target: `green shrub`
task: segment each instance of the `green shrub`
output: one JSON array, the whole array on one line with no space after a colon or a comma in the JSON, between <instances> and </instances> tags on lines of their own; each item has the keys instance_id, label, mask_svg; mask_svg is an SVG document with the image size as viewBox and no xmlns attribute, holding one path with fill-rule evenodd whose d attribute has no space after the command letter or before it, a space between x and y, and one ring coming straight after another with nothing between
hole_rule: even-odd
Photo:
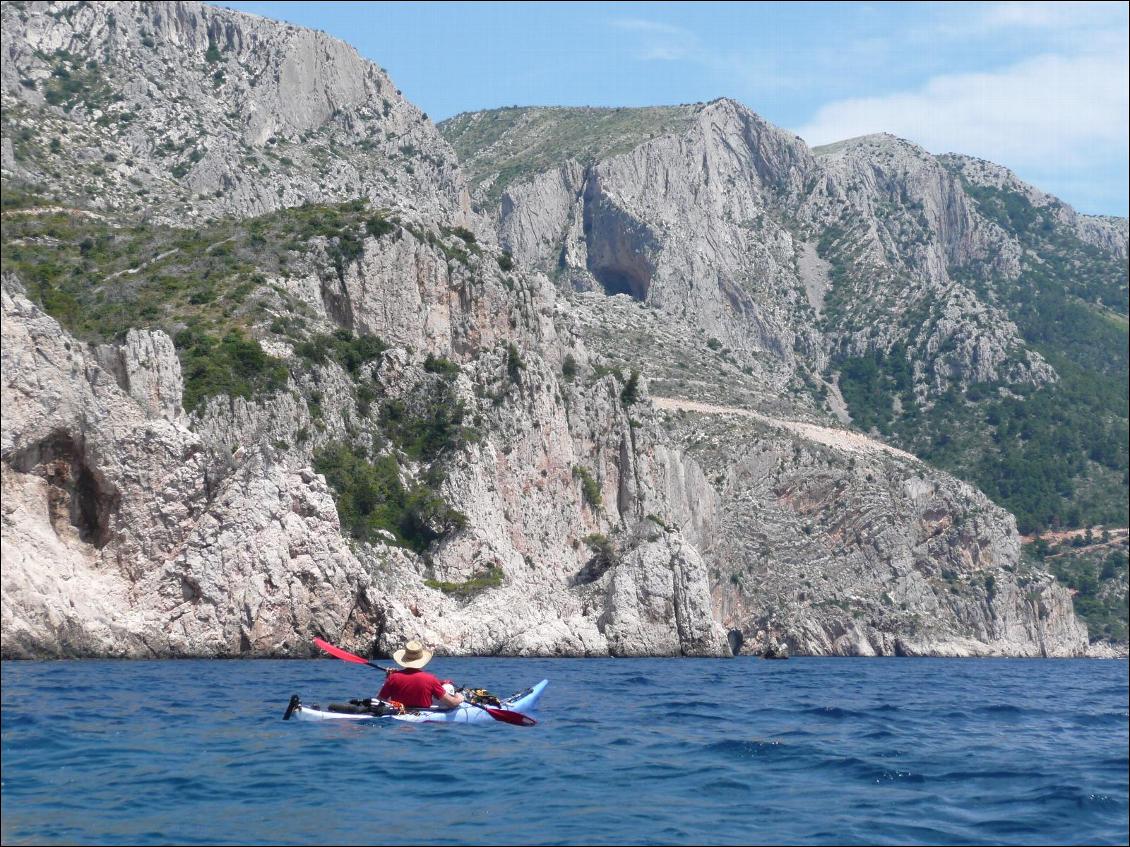
<instances>
[{"instance_id":1,"label":"green shrub","mask_svg":"<svg viewBox=\"0 0 1130 847\"><path fill-rule=\"evenodd\" d=\"M433 462L458 449L475 436L474 430L464 425L466 407L462 400L458 399L453 388L447 381L437 381L411 398L411 403L396 399L387 400L381 411L381 425L387 436L404 454L413 459Z\"/></svg>"},{"instance_id":2,"label":"green shrub","mask_svg":"<svg viewBox=\"0 0 1130 847\"><path fill-rule=\"evenodd\" d=\"M1125 550L1100 548L1095 550L1063 552L1045 561L1058 581L1075 592L1072 599L1075 612L1087 625L1091 641L1105 639L1117 642L1126 642L1130 617L1125 590L1120 587L1126 584L1128 568L1128 558Z\"/></svg>"},{"instance_id":3,"label":"green shrub","mask_svg":"<svg viewBox=\"0 0 1130 847\"><path fill-rule=\"evenodd\" d=\"M183 404L186 410L191 411L199 407L208 397L220 395L249 398L262 393L272 393L285 389L289 373L283 361L266 354L255 340L247 338L240 330L232 330L221 338L189 329L176 335L175 343L181 358L185 386Z\"/></svg>"},{"instance_id":4,"label":"green shrub","mask_svg":"<svg viewBox=\"0 0 1130 847\"><path fill-rule=\"evenodd\" d=\"M75 59L58 52L55 58L51 77L47 80L43 95L49 104L61 107L68 113L81 102L91 109L105 105L113 93L109 84L103 79L97 66L83 66Z\"/></svg>"},{"instance_id":5,"label":"green shrub","mask_svg":"<svg viewBox=\"0 0 1130 847\"><path fill-rule=\"evenodd\" d=\"M588 469L579 465L573 467L572 471L574 479L579 479L581 483L582 494L585 502L594 510L602 507L602 497L600 488Z\"/></svg>"},{"instance_id":6,"label":"green shrub","mask_svg":"<svg viewBox=\"0 0 1130 847\"><path fill-rule=\"evenodd\" d=\"M365 224L367 233L374 238L378 238L396 231L396 225L380 214L376 214L366 220Z\"/></svg>"},{"instance_id":7,"label":"green shrub","mask_svg":"<svg viewBox=\"0 0 1130 847\"><path fill-rule=\"evenodd\" d=\"M889 355L877 351L871 355L844 359L840 364L840 388L855 425L866 432L874 428L884 433L888 431L894 416L893 396L901 390L907 403L913 403L911 376L904 347Z\"/></svg>"},{"instance_id":8,"label":"green shrub","mask_svg":"<svg viewBox=\"0 0 1130 847\"><path fill-rule=\"evenodd\" d=\"M46 205L50 202L45 198L31 191L16 185L10 186L4 183L3 190L0 194L0 206L5 210L11 210Z\"/></svg>"},{"instance_id":9,"label":"green shrub","mask_svg":"<svg viewBox=\"0 0 1130 847\"><path fill-rule=\"evenodd\" d=\"M571 581L573 585L583 585L593 583L618 562L618 555L614 544L606 535L595 533L585 537L584 541L594 555L573 577Z\"/></svg>"},{"instance_id":10,"label":"green shrub","mask_svg":"<svg viewBox=\"0 0 1130 847\"><path fill-rule=\"evenodd\" d=\"M633 369L621 392L621 401L625 406L629 406L635 403L638 399L638 392L639 372Z\"/></svg>"},{"instance_id":11,"label":"green shrub","mask_svg":"<svg viewBox=\"0 0 1130 847\"><path fill-rule=\"evenodd\" d=\"M478 574L463 582L458 583L425 579L425 585L450 595L465 599L473 596L487 589L500 586L503 581L503 571L497 565L491 565L487 571Z\"/></svg>"},{"instance_id":12,"label":"green shrub","mask_svg":"<svg viewBox=\"0 0 1130 847\"><path fill-rule=\"evenodd\" d=\"M448 378L453 378L459 374L460 370L459 365L443 357L437 357L428 353L423 366L425 371L436 374L440 374Z\"/></svg>"},{"instance_id":13,"label":"green shrub","mask_svg":"<svg viewBox=\"0 0 1130 847\"><path fill-rule=\"evenodd\" d=\"M602 378L610 374L615 375L618 379L622 379L622 373L618 368L611 366L602 364L598 362L592 365L594 373L594 381Z\"/></svg>"},{"instance_id":14,"label":"green shrub","mask_svg":"<svg viewBox=\"0 0 1130 847\"><path fill-rule=\"evenodd\" d=\"M600 563L605 566L610 566L616 564L618 560L618 555L613 541L603 534L599 533L594 533L584 537L584 542L593 552Z\"/></svg>"},{"instance_id":15,"label":"green shrub","mask_svg":"<svg viewBox=\"0 0 1130 847\"><path fill-rule=\"evenodd\" d=\"M357 336L345 329L339 329L330 334L318 334L296 345L294 353L312 364L321 365L332 359L340 364L351 374L355 374L361 366L380 357L389 348L379 337L370 335Z\"/></svg>"},{"instance_id":16,"label":"green shrub","mask_svg":"<svg viewBox=\"0 0 1130 847\"><path fill-rule=\"evenodd\" d=\"M335 502L343 529L359 541L371 543L381 538L380 530L390 532L401 545L422 553L433 541L447 533L467 526L466 517L448 505L436 491L423 483L406 487L402 481L400 467L394 455L387 454L371 462L345 444L333 444L315 454L315 469L325 476L335 493Z\"/></svg>"},{"instance_id":17,"label":"green shrub","mask_svg":"<svg viewBox=\"0 0 1130 847\"><path fill-rule=\"evenodd\" d=\"M573 382L578 371L578 366L575 357L571 354L567 354L563 360L562 369L563 377L569 382Z\"/></svg>"},{"instance_id":18,"label":"green shrub","mask_svg":"<svg viewBox=\"0 0 1130 847\"><path fill-rule=\"evenodd\" d=\"M512 383L518 383L520 379L520 372L524 365L522 358L517 348L513 342L509 342L507 349L507 371L509 378Z\"/></svg>"}]
</instances>

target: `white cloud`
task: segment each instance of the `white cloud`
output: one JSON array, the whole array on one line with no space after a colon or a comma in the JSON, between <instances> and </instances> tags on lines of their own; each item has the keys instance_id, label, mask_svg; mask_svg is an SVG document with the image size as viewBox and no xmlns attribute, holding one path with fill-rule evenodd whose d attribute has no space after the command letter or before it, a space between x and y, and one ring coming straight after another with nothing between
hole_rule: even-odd
<instances>
[{"instance_id":1,"label":"white cloud","mask_svg":"<svg viewBox=\"0 0 1130 847\"><path fill-rule=\"evenodd\" d=\"M727 80L736 88L758 90L770 86L780 89L800 87L805 81L784 76L774 56L759 55L720 50L705 43L697 33L683 27L644 19L618 19L611 22L613 27L632 34L637 39L631 49L634 58L646 61L686 62L708 70L718 78ZM715 96L723 92L714 92Z\"/></svg>"},{"instance_id":2,"label":"white cloud","mask_svg":"<svg viewBox=\"0 0 1130 847\"><path fill-rule=\"evenodd\" d=\"M839 100L822 106L810 121L795 130L813 146L884 130L909 139L936 153L952 151L972 154L1014 167L1078 166L1094 159L1128 155L1128 62L1124 51L1102 55L1063 56L1051 55L1032 58L994 72L939 75L915 90L880 96Z\"/></svg>"},{"instance_id":3,"label":"white cloud","mask_svg":"<svg viewBox=\"0 0 1130 847\"><path fill-rule=\"evenodd\" d=\"M1127 6L1123 3L1099 2L1004 2L992 4L980 10L979 23L989 27L998 27L1038 29L1072 29L1105 25L1126 24Z\"/></svg>"},{"instance_id":4,"label":"white cloud","mask_svg":"<svg viewBox=\"0 0 1130 847\"><path fill-rule=\"evenodd\" d=\"M1006 44L1033 54L1067 48L1074 52L1094 49L1097 42L1106 41L1116 32L1124 44L1128 21L1128 6L1124 3L1098 2L1002 2L987 4L946 4L932 8L900 35L907 41L923 45L956 45L962 42L982 43L990 49Z\"/></svg>"},{"instance_id":5,"label":"white cloud","mask_svg":"<svg viewBox=\"0 0 1130 847\"><path fill-rule=\"evenodd\" d=\"M884 24L879 6L871 26L862 27L852 18L834 45L823 38L787 49L723 47L682 26L641 19L613 20L636 59L695 66L704 71L716 90L705 95L732 94L758 108L791 95L796 103L830 96L801 127L792 127L813 146L876 132L889 132L910 139L934 153L955 152L975 155L1003 164L1046 190L1076 190L1068 200L1090 211L1125 211L1125 165L1129 151L1127 5L1123 3L1013 3L919 6L925 11L895 32ZM910 82L891 92L890 83L901 75ZM880 84L890 93L870 95Z\"/></svg>"},{"instance_id":6,"label":"white cloud","mask_svg":"<svg viewBox=\"0 0 1130 847\"><path fill-rule=\"evenodd\" d=\"M620 19L612 22L614 27L637 34L641 39L634 52L635 57L644 60L675 61L697 58L701 50L701 42L696 34L682 27L643 19Z\"/></svg>"}]
</instances>

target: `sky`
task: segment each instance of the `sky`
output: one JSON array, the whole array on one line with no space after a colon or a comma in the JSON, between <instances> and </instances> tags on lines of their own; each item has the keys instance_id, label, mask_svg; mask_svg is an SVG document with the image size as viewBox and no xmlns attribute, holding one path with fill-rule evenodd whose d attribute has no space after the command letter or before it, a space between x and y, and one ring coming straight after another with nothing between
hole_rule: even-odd
<instances>
[{"instance_id":1,"label":"sky","mask_svg":"<svg viewBox=\"0 0 1130 847\"><path fill-rule=\"evenodd\" d=\"M708 101L724 95L740 101L776 125L794 131L814 146L873 132L888 131L937 153L965 153L1005 165L1027 181L1088 213L1127 216L1129 108L1128 3L508 3L224 2L224 6L325 31L385 68L404 95L437 122L461 112L515 105L643 106Z\"/></svg>"}]
</instances>

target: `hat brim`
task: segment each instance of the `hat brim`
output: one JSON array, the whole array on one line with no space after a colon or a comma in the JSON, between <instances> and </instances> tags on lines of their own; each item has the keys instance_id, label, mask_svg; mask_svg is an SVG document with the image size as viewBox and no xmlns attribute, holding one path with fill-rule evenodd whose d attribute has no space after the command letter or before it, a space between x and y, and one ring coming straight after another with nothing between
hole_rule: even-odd
<instances>
[{"instance_id":1,"label":"hat brim","mask_svg":"<svg viewBox=\"0 0 1130 847\"><path fill-rule=\"evenodd\" d=\"M406 662L404 658L406 651L405 649L400 649L393 652L392 659L399 665L404 668L419 669L427 665L433 657L433 652L425 649L420 657Z\"/></svg>"}]
</instances>

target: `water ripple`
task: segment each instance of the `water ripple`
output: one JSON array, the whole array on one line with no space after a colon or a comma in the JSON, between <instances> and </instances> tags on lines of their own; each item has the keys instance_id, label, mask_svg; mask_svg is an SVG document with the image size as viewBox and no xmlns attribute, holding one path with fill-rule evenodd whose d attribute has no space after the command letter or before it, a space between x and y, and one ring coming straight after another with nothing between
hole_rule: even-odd
<instances>
[{"instance_id":1,"label":"water ripple","mask_svg":"<svg viewBox=\"0 0 1130 847\"><path fill-rule=\"evenodd\" d=\"M291 692L324 702L373 693L373 675L335 661L3 663L2 740L2 843L273 844L367 843L522 844L768 844L1125 843L1128 802L1127 666L1125 662L1009 660L793 660L779 663L739 660L435 660L439 673L507 694L546 676L551 680L536 727L283 723L279 718Z\"/></svg>"}]
</instances>

